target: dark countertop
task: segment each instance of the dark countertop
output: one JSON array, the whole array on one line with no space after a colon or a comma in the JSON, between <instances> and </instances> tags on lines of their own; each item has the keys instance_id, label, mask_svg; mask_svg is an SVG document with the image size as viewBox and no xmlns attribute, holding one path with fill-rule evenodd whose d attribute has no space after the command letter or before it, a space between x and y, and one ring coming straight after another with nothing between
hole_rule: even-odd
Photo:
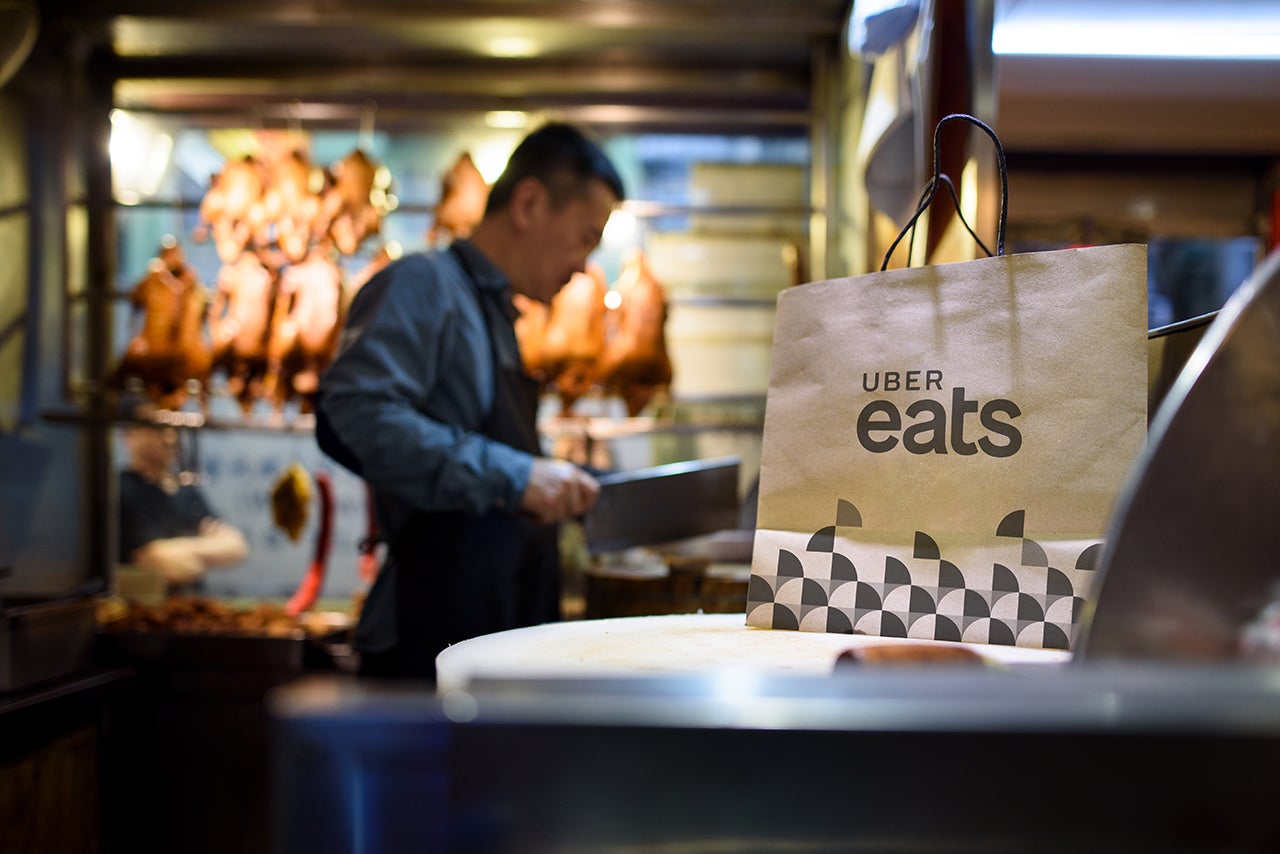
<instances>
[{"instance_id":1,"label":"dark countertop","mask_svg":"<svg viewBox=\"0 0 1280 854\"><path fill-rule=\"evenodd\" d=\"M135 680L133 668L94 668L36 684L20 691L0 693L0 763L25 756L67 733L83 727L99 727L105 719L107 707L112 696Z\"/></svg>"},{"instance_id":2,"label":"dark countertop","mask_svg":"<svg viewBox=\"0 0 1280 854\"><path fill-rule=\"evenodd\" d=\"M100 692L117 687L119 683L134 676L132 668L122 667L118 668L98 668L69 675L65 677L36 684L20 691L0 693L0 719L8 723L10 716L40 708L48 708L46 704L96 698Z\"/></svg>"}]
</instances>

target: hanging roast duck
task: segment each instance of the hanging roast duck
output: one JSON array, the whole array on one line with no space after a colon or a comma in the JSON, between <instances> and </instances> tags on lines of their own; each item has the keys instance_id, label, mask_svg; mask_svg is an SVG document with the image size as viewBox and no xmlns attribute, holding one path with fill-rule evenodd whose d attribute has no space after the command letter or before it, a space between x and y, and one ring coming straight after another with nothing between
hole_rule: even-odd
<instances>
[{"instance_id":1,"label":"hanging roast duck","mask_svg":"<svg viewBox=\"0 0 1280 854\"><path fill-rule=\"evenodd\" d=\"M607 391L618 394L624 400L629 416L637 416L660 390L669 387L673 374L665 338L667 304L664 287L654 278L642 251L636 248L626 260L621 274L614 287L620 303L607 314L606 338L598 367L598 374Z\"/></svg>"},{"instance_id":2,"label":"hanging roast duck","mask_svg":"<svg viewBox=\"0 0 1280 854\"><path fill-rule=\"evenodd\" d=\"M191 381L199 382L202 395L207 385L211 355L204 333L204 320L208 297L176 240L166 237L158 254L150 263L147 274L133 287L129 297L135 316L141 316L139 328L127 344L109 384L119 389L129 380L140 380L148 398L161 409L179 408L186 399Z\"/></svg>"}]
</instances>

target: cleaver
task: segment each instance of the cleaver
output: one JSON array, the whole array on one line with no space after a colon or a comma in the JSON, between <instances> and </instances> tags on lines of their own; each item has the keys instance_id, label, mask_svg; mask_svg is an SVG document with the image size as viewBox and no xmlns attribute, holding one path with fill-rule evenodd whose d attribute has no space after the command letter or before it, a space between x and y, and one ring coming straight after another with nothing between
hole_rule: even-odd
<instances>
[{"instance_id":1,"label":"cleaver","mask_svg":"<svg viewBox=\"0 0 1280 854\"><path fill-rule=\"evenodd\" d=\"M738 489L740 457L728 457L681 462L596 476L601 488L595 504L583 519L585 539L590 553L618 551L637 546L665 543L736 527L739 507Z\"/></svg>"}]
</instances>

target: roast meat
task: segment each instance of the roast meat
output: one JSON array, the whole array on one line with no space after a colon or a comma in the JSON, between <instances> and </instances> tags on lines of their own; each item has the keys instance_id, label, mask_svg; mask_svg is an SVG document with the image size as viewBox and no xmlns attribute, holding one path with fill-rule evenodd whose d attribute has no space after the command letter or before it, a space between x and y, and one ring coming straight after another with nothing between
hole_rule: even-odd
<instances>
[{"instance_id":1,"label":"roast meat","mask_svg":"<svg viewBox=\"0 0 1280 854\"><path fill-rule=\"evenodd\" d=\"M547 377L560 398L563 412L570 412L576 401L588 393L599 377L598 363L604 347L605 298L608 288L603 268L591 262L583 273L576 273L552 300L542 341L540 359Z\"/></svg>"},{"instance_id":2,"label":"roast meat","mask_svg":"<svg viewBox=\"0 0 1280 854\"><path fill-rule=\"evenodd\" d=\"M482 219L490 189L468 152L463 152L448 171L442 176L441 197L435 211L433 223L426 235L428 244L468 237Z\"/></svg>"},{"instance_id":3,"label":"roast meat","mask_svg":"<svg viewBox=\"0 0 1280 854\"><path fill-rule=\"evenodd\" d=\"M607 313L606 337L598 368L599 376L607 391L618 394L625 402L629 415L637 416L659 391L670 386L673 373L665 338L667 303L664 287L654 278L643 252L637 249L629 255L614 289L618 297L618 305Z\"/></svg>"}]
</instances>

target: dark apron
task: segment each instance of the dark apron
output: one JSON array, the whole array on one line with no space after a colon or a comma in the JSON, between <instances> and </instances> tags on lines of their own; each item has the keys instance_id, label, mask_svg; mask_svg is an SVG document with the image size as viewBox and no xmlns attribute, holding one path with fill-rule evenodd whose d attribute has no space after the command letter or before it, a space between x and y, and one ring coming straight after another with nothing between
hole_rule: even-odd
<instances>
[{"instance_id":1,"label":"dark apron","mask_svg":"<svg viewBox=\"0 0 1280 854\"><path fill-rule=\"evenodd\" d=\"M356 643L362 654L362 675L435 679L435 656L450 644L484 634L553 621L560 617L560 573L556 525L539 525L512 508L492 509L480 516L462 512L415 513L389 541L389 554L363 608ZM487 326L494 366L494 397L491 411L479 432L489 438L534 455L541 455L536 426L539 384L524 373L504 295L474 287ZM463 255L454 252L474 282Z\"/></svg>"}]
</instances>

